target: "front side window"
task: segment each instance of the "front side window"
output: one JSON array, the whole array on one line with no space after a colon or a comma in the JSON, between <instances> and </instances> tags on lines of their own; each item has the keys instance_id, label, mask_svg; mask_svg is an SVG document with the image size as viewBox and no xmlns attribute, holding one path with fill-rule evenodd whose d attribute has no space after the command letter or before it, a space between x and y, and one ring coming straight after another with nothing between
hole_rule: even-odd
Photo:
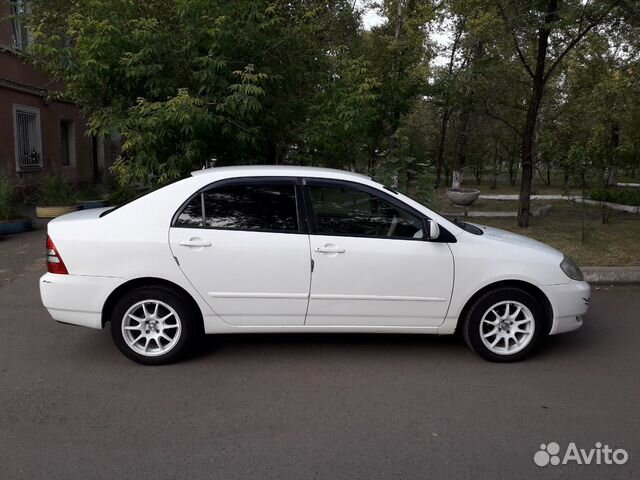
<instances>
[{"instance_id":1,"label":"front side window","mask_svg":"<svg viewBox=\"0 0 640 480\"><path fill-rule=\"evenodd\" d=\"M379 196L347 186L329 185L308 185L315 217L317 233L324 235L362 236L373 237L400 238L422 238L422 219L398 208Z\"/></svg>"},{"instance_id":2,"label":"front side window","mask_svg":"<svg viewBox=\"0 0 640 480\"><path fill-rule=\"evenodd\" d=\"M199 227L236 230L293 233L298 232L298 223L295 190L293 183L270 184L254 183L248 183L215 187L206 191L192 199L179 215L176 221L176 226L189 227Z\"/></svg>"}]
</instances>

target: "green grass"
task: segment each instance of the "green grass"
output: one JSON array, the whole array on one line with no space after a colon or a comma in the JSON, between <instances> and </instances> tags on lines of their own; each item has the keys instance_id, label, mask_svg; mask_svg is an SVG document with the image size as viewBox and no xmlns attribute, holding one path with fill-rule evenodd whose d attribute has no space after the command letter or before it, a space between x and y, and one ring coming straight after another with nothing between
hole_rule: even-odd
<instances>
[{"instance_id":1,"label":"green grass","mask_svg":"<svg viewBox=\"0 0 640 480\"><path fill-rule=\"evenodd\" d=\"M469 209L469 211L474 211L517 212L517 201L493 200L478 199ZM449 201L446 199L440 199L437 209L448 214L464 215L464 208L451 205ZM555 203L551 201L537 200L533 200L531 203L531 208L535 210L545 205Z\"/></svg>"},{"instance_id":2,"label":"green grass","mask_svg":"<svg viewBox=\"0 0 640 480\"><path fill-rule=\"evenodd\" d=\"M536 209L543 205L551 205L551 210L544 216L531 218L529 227L524 229L517 226L516 218L471 217L467 220L473 223L496 227L542 241L564 252L576 260L578 264L584 266L607 265L611 266L628 265L640 265L640 214L612 211L607 225L602 223L603 212L601 207L584 205L570 201L558 200L553 201L531 200L532 208ZM469 209L473 211L517 211L518 201L486 200L479 199ZM481 190L482 194L519 194L519 183L515 186L500 184L493 190L488 184L476 186L471 180L462 186ZM436 210L445 213L458 213L462 219L463 212L462 208L452 206L446 197L446 187L437 190ZM572 188L567 191L560 186L552 187L537 183L533 188L533 194L565 194L569 192L576 195L582 195L581 189Z\"/></svg>"},{"instance_id":3,"label":"green grass","mask_svg":"<svg viewBox=\"0 0 640 480\"><path fill-rule=\"evenodd\" d=\"M470 222L503 229L542 241L562 251L573 258L580 265L585 266L608 265L612 266L625 265L640 265L640 214L635 214L613 211L608 224L602 224L602 210L598 207L591 207L566 201L549 202L553 206L546 216L531 218L529 228L518 228L515 218L469 218ZM511 204L515 208L518 202L501 202Z\"/></svg>"}]
</instances>

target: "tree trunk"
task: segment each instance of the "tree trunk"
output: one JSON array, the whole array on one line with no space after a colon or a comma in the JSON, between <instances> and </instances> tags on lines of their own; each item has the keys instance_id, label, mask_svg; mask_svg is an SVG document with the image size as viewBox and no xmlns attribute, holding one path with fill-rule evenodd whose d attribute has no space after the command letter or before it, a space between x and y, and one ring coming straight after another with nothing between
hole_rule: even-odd
<instances>
[{"instance_id":1,"label":"tree trunk","mask_svg":"<svg viewBox=\"0 0 640 480\"><path fill-rule=\"evenodd\" d=\"M389 157L400 158L398 135L398 130L400 126L400 112L399 99L396 91L393 94L393 107L391 117L391 124L388 138L389 146ZM402 0L398 0L395 33L394 37L396 45L398 45L401 37L402 15ZM394 67L395 71L396 85L398 84L401 74L401 51L399 49L394 62Z\"/></svg>"},{"instance_id":2,"label":"tree trunk","mask_svg":"<svg viewBox=\"0 0 640 480\"><path fill-rule=\"evenodd\" d=\"M436 161L436 168L435 189L439 188L440 184L443 164L444 156L444 151L448 126L450 111L446 107L442 115L439 141L437 154Z\"/></svg>"},{"instance_id":3,"label":"tree trunk","mask_svg":"<svg viewBox=\"0 0 640 480\"><path fill-rule=\"evenodd\" d=\"M551 186L551 172L552 168L551 165L551 161L547 162L547 185L550 186Z\"/></svg>"},{"instance_id":4,"label":"tree trunk","mask_svg":"<svg viewBox=\"0 0 640 480\"><path fill-rule=\"evenodd\" d=\"M620 126L618 122L614 122L611 126L611 130L609 164L607 169L605 187L617 186L618 169L617 162L617 151L619 146L620 132Z\"/></svg>"},{"instance_id":5,"label":"tree trunk","mask_svg":"<svg viewBox=\"0 0 640 480\"><path fill-rule=\"evenodd\" d=\"M452 110L447 101L447 105L444 106L441 122L440 135L438 147L438 151L436 161L436 170L435 189L439 188L440 184L444 158L444 151L446 142L446 138L450 115ZM447 71L449 79L452 76L459 42L466 24L466 17L462 17L457 24L455 37L451 49ZM448 184L448 174L447 172L444 184Z\"/></svg>"},{"instance_id":6,"label":"tree trunk","mask_svg":"<svg viewBox=\"0 0 640 480\"><path fill-rule=\"evenodd\" d=\"M551 24L557 20L557 0L549 0L544 24L539 30L538 35L536 63L533 78L532 93L528 103L527 114L523 133L521 153L522 175L518 213L518 227L529 227L530 213L530 201L533 173L533 160L536 124L546 82L545 71L549 37L551 33Z\"/></svg>"},{"instance_id":7,"label":"tree trunk","mask_svg":"<svg viewBox=\"0 0 640 480\"><path fill-rule=\"evenodd\" d=\"M508 152L509 158L509 181L511 186L515 186L516 178L516 152L514 151L510 151Z\"/></svg>"},{"instance_id":8,"label":"tree trunk","mask_svg":"<svg viewBox=\"0 0 640 480\"><path fill-rule=\"evenodd\" d=\"M466 159L466 154L467 132L471 113L469 107L466 105L461 114L460 124L457 132L453 165L454 177L453 182L456 183L456 173L460 183L462 180L462 173ZM460 188L459 183L458 186L453 185L453 188Z\"/></svg>"},{"instance_id":9,"label":"tree trunk","mask_svg":"<svg viewBox=\"0 0 640 480\"><path fill-rule=\"evenodd\" d=\"M530 209L530 201L533 172L533 153L536 122L544 85L542 83L534 87L534 91L530 100L525 125L521 153L522 174L520 194L519 194L518 227L529 227Z\"/></svg>"},{"instance_id":10,"label":"tree trunk","mask_svg":"<svg viewBox=\"0 0 640 480\"><path fill-rule=\"evenodd\" d=\"M459 170L455 170L453 171L452 180L452 187L453 189L457 189L461 188L461 186L463 179L463 172Z\"/></svg>"},{"instance_id":11,"label":"tree trunk","mask_svg":"<svg viewBox=\"0 0 640 480\"><path fill-rule=\"evenodd\" d=\"M495 189L497 185L497 180L499 172L499 157L498 142L496 139L494 142L494 153L493 178L492 189Z\"/></svg>"},{"instance_id":12,"label":"tree trunk","mask_svg":"<svg viewBox=\"0 0 640 480\"><path fill-rule=\"evenodd\" d=\"M276 143L272 140L268 140L266 146L266 156L265 160L267 165L278 165L278 151Z\"/></svg>"}]
</instances>

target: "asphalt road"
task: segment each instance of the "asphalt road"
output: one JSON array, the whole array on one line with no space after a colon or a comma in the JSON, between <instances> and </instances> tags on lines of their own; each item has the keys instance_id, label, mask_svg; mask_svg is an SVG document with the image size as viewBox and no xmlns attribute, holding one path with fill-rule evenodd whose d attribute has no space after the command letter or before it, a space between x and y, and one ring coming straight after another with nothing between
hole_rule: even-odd
<instances>
[{"instance_id":1,"label":"asphalt road","mask_svg":"<svg viewBox=\"0 0 640 480\"><path fill-rule=\"evenodd\" d=\"M597 288L584 326L580 331L552 338L537 356L519 364L500 365L488 363L471 353L458 339L450 337L338 335L254 335L211 338L197 358L177 365L155 368L134 365L116 350L108 333L56 324L41 306L36 281L42 270L43 232L0 239L0 479L93 479L106 478L213 479L474 478L509 479L532 478L640 478L640 422L638 399L640 392L640 287ZM539 467L532 461L541 444L553 441L591 450L597 442L628 451L629 459L625 465L566 465Z\"/></svg>"}]
</instances>

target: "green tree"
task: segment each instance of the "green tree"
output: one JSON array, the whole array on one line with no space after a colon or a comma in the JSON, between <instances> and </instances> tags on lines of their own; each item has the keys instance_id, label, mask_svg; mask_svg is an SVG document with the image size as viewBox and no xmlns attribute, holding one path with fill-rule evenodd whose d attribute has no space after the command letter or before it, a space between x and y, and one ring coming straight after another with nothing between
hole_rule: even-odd
<instances>
[{"instance_id":1,"label":"green tree","mask_svg":"<svg viewBox=\"0 0 640 480\"><path fill-rule=\"evenodd\" d=\"M123 154L115 168L123 180L134 179L165 183L215 157L220 163L255 162L277 163L298 139L300 125L307 117L310 100L327 69L336 47L359 33L358 16L348 1L292 1L240 0L232 2L201 0L153 0L142 2L131 0L81 0L71 3L54 0L39 0L34 3L31 22L34 33L33 57L38 64L64 82L64 95L81 106L87 116L92 134L123 133Z\"/></svg>"}]
</instances>

